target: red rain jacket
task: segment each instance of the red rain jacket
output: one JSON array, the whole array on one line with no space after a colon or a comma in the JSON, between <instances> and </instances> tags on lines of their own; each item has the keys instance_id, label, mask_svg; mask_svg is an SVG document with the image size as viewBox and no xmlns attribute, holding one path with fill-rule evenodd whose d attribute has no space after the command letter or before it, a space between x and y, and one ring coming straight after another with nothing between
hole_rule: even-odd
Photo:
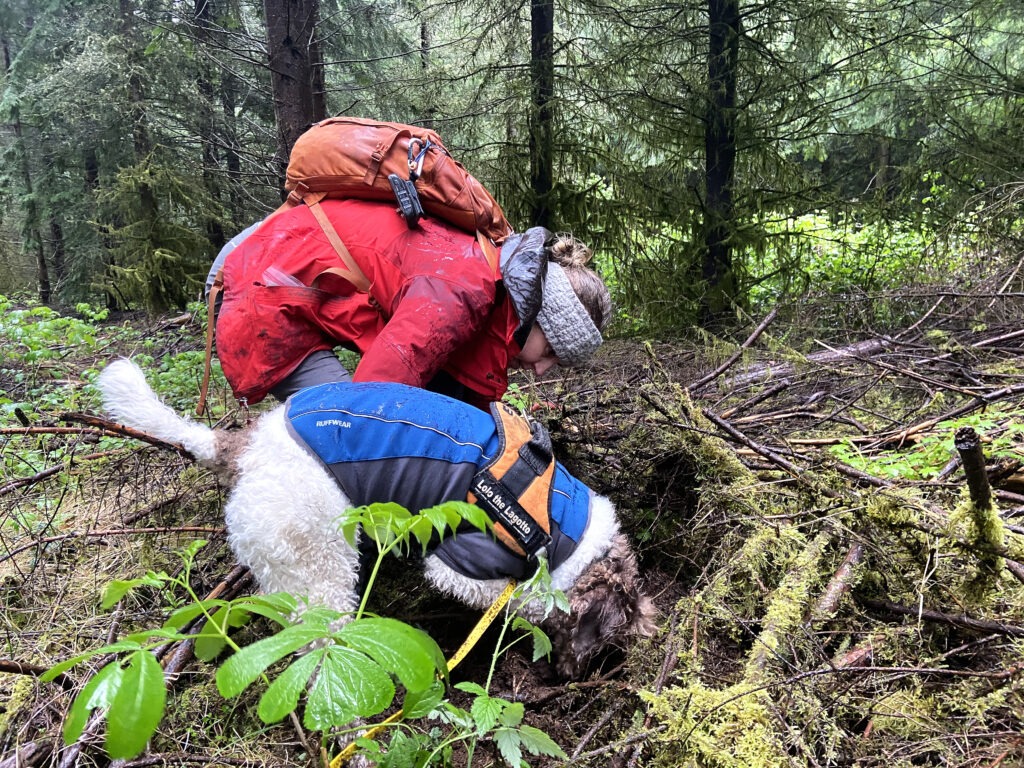
<instances>
[{"instance_id":1,"label":"red rain jacket","mask_svg":"<svg viewBox=\"0 0 1024 768\"><path fill-rule=\"evenodd\" d=\"M507 389L507 370L510 359L521 350L512 337L520 322L495 270L488 263L474 236L435 219L422 219L418 227L410 230L392 204L357 200L325 200L320 204L370 284L370 294L381 309L345 280L324 271L345 266L304 204L266 220L227 257L224 266L224 292L216 326L217 354L236 397L251 404L262 400L271 388L288 376L311 352L345 346L363 353L353 377L354 381L388 381L423 387L442 369L477 395L476 405L499 399Z\"/></svg>"}]
</instances>

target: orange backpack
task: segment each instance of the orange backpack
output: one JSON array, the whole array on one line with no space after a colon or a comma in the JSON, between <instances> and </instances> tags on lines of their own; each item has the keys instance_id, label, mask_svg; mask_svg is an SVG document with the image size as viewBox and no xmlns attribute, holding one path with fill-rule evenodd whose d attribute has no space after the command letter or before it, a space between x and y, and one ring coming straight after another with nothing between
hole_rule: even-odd
<instances>
[{"instance_id":1,"label":"orange backpack","mask_svg":"<svg viewBox=\"0 0 1024 768\"><path fill-rule=\"evenodd\" d=\"M287 168L285 187L289 194L282 210L305 202L327 198L354 198L397 202L412 225L402 199L405 194L417 195L424 211L470 233L478 232L498 244L513 231L500 206L487 190L451 156L437 133L430 129L397 123L342 116L327 119L314 125L298 138L292 150Z\"/></svg>"}]
</instances>

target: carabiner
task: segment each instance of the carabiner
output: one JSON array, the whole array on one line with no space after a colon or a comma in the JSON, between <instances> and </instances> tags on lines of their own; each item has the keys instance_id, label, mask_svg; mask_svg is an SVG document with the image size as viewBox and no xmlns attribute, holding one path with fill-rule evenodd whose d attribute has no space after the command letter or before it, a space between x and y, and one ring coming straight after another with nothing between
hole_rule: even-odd
<instances>
[{"instance_id":1,"label":"carabiner","mask_svg":"<svg viewBox=\"0 0 1024 768\"><path fill-rule=\"evenodd\" d=\"M422 140L418 138L414 137L410 140L408 154L408 164L410 175L410 181L415 181L421 174L426 152L432 145L429 139ZM414 148L414 145L419 145L418 153Z\"/></svg>"}]
</instances>

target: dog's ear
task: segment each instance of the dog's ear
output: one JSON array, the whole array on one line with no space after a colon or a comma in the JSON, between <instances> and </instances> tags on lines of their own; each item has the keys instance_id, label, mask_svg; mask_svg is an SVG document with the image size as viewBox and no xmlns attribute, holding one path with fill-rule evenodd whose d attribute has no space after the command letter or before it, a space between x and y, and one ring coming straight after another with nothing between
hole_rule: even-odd
<instances>
[{"instance_id":1,"label":"dog's ear","mask_svg":"<svg viewBox=\"0 0 1024 768\"><path fill-rule=\"evenodd\" d=\"M619 533L613 540L608 555L592 564L569 592L570 612L567 626L557 627L554 642L557 655L556 668L563 677L577 677L586 670L586 663L601 651L611 648L624 648L631 638L652 636L656 630L655 617L657 612L652 600L641 592L641 581L635 557L625 537Z\"/></svg>"}]
</instances>

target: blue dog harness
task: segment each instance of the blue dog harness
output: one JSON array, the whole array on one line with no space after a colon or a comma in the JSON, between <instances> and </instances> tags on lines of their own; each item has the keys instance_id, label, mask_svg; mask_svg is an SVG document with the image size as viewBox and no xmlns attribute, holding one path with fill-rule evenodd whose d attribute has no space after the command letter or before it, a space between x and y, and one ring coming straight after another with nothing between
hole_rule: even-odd
<instances>
[{"instance_id":1,"label":"blue dog harness","mask_svg":"<svg viewBox=\"0 0 1024 768\"><path fill-rule=\"evenodd\" d=\"M292 436L322 462L354 506L393 501L414 512L451 500L473 500L495 517L493 502L495 482L501 490L506 479L514 492L524 463L513 455L502 460L504 451L517 451L536 466L537 444L547 445L546 432L495 403L490 414L442 395L401 384L340 382L311 387L295 394L286 402L287 425ZM575 550L589 519L591 491L551 459L546 533L527 521L525 539L532 543L523 548L505 536L466 528L442 540L433 551L447 566L473 579L526 578L536 569L532 554L542 547L546 548L549 566L553 571ZM521 449L510 436L515 432L532 433L535 439ZM498 494L499 507L505 507L512 495L503 491ZM513 464L512 470L497 472L496 467ZM516 430L516 418L525 426ZM518 526L519 514L511 517Z\"/></svg>"}]
</instances>

